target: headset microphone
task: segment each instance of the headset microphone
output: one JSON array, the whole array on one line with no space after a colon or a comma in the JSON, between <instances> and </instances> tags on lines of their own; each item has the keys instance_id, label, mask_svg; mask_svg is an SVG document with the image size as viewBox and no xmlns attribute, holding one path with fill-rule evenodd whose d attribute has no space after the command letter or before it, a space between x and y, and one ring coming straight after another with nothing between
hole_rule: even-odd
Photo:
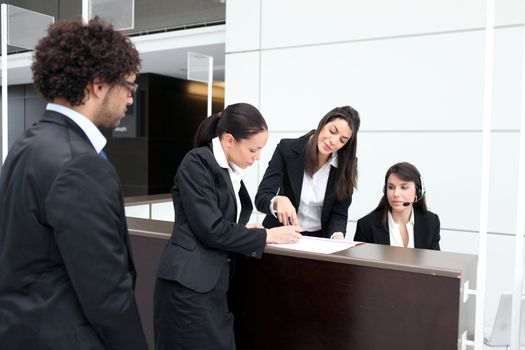
<instances>
[{"instance_id":1,"label":"headset microphone","mask_svg":"<svg viewBox=\"0 0 525 350\"><path fill-rule=\"evenodd\" d=\"M422 192L422 196L418 197L416 197L416 199L412 202L404 202L401 204L405 207L410 206L408 205L414 204L418 202L422 199L425 194L425 192Z\"/></svg>"},{"instance_id":2,"label":"headset microphone","mask_svg":"<svg viewBox=\"0 0 525 350\"><path fill-rule=\"evenodd\" d=\"M405 207L407 207L418 202L425 196L426 192L424 183L422 177L420 176L419 178L421 187L418 188L417 183L416 186L416 197L414 201L410 202L404 202L401 204ZM383 189L383 192L386 196L386 182L385 185Z\"/></svg>"},{"instance_id":3,"label":"headset microphone","mask_svg":"<svg viewBox=\"0 0 525 350\"><path fill-rule=\"evenodd\" d=\"M422 196L420 197L416 197L416 199L412 202L404 202L402 203L404 207L406 207L412 204L414 204L421 200L424 197Z\"/></svg>"},{"instance_id":4,"label":"headset microphone","mask_svg":"<svg viewBox=\"0 0 525 350\"><path fill-rule=\"evenodd\" d=\"M404 202L401 204L405 207L409 206L412 204L414 204L421 200L425 195L426 193L425 184L424 186L423 178L420 176L419 178L421 186L422 187L418 189L420 190L416 192L416 199L412 202Z\"/></svg>"}]
</instances>

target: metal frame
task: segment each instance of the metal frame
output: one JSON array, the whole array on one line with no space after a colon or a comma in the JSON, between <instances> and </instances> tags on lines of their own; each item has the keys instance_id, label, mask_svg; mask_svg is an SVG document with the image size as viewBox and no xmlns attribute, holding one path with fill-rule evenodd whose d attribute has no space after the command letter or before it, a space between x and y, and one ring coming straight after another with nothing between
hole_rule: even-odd
<instances>
[{"instance_id":1,"label":"metal frame","mask_svg":"<svg viewBox=\"0 0 525 350\"><path fill-rule=\"evenodd\" d=\"M187 79L202 82L207 82L207 116L210 116L212 113L212 105L213 83L213 63L214 59L213 56L202 54L195 52L188 51L187 56ZM197 79L191 77L190 58L191 54L200 56L208 59L208 76L206 81Z\"/></svg>"}]
</instances>

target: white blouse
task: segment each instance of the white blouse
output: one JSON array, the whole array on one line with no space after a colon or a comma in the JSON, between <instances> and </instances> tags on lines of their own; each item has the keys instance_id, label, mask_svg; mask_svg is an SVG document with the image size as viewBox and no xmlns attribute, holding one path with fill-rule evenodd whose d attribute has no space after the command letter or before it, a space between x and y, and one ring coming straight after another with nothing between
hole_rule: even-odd
<instances>
[{"instance_id":1,"label":"white blouse","mask_svg":"<svg viewBox=\"0 0 525 350\"><path fill-rule=\"evenodd\" d=\"M403 243L399 227L399 224L395 223L390 211L388 211L388 222L390 242L390 246L398 246L403 247ZM407 247L414 248L414 228L415 220L413 210L412 210L409 221L407 222L406 226L408 234L408 243Z\"/></svg>"},{"instance_id":2,"label":"white blouse","mask_svg":"<svg viewBox=\"0 0 525 350\"><path fill-rule=\"evenodd\" d=\"M322 208L325 197L328 180L331 168L331 166L338 167L338 160L337 153L333 153L329 162L326 162L312 177L308 176L306 172L303 173L303 178L299 208L297 213L299 222L301 227L304 231L311 232L321 230L321 220ZM275 197L270 201L270 210L273 216L277 217L273 205Z\"/></svg>"}]
</instances>

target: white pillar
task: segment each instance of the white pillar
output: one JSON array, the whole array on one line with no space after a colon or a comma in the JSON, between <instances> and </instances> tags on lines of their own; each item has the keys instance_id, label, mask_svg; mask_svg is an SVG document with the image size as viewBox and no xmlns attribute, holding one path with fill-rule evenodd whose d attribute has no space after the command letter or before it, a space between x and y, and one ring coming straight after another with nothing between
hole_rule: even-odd
<instances>
[{"instance_id":1,"label":"white pillar","mask_svg":"<svg viewBox=\"0 0 525 350\"><path fill-rule=\"evenodd\" d=\"M213 56L210 56L208 60L208 86L207 107L207 114L209 117L212 113L212 97L213 77Z\"/></svg>"},{"instance_id":2,"label":"white pillar","mask_svg":"<svg viewBox=\"0 0 525 350\"><path fill-rule=\"evenodd\" d=\"M474 348L477 350L483 350L484 311L485 307L486 275L487 245L488 205L490 170L491 134L491 129L493 82L494 28L494 0L486 0L486 7L485 45L484 56L484 96L483 119L482 156L481 183L480 224L477 277L476 299L475 336Z\"/></svg>"},{"instance_id":3,"label":"white pillar","mask_svg":"<svg viewBox=\"0 0 525 350\"><path fill-rule=\"evenodd\" d=\"M520 314L522 294L523 278L523 236L525 233L525 70L522 74L522 84L521 115L520 138L519 166L517 207L516 220L515 245L515 256L512 307L511 320L511 342L510 340L511 349L519 350L520 335ZM525 68L525 56L523 56L522 68ZM525 55L525 37L524 35L523 50ZM525 327L524 323L521 327Z\"/></svg>"},{"instance_id":4,"label":"white pillar","mask_svg":"<svg viewBox=\"0 0 525 350\"><path fill-rule=\"evenodd\" d=\"M82 0L82 19L86 24L89 20L89 8L91 0Z\"/></svg>"}]
</instances>

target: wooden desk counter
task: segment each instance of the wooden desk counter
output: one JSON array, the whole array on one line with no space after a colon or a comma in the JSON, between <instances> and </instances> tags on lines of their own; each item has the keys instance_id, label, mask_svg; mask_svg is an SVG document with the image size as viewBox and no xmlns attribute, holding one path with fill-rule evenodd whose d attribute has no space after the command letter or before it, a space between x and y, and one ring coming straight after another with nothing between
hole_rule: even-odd
<instances>
[{"instance_id":1,"label":"wooden desk counter","mask_svg":"<svg viewBox=\"0 0 525 350\"><path fill-rule=\"evenodd\" d=\"M472 255L401 248L370 244L362 244L355 247L329 255L294 251L268 245L262 260L239 258L235 260L235 272L230 291L230 304L236 318L235 324L238 349L319 349L438 350L459 349L458 338L464 330L473 335L475 300L471 297L466 304L462 302L463 283L468 280L471 288L475 287L477 257ZM138 276L136 293L148 340L153 344L152 329L153 289L158 261L173 229L173 222L128 218L130 237Z\"/></svg>"}]
</instances>

